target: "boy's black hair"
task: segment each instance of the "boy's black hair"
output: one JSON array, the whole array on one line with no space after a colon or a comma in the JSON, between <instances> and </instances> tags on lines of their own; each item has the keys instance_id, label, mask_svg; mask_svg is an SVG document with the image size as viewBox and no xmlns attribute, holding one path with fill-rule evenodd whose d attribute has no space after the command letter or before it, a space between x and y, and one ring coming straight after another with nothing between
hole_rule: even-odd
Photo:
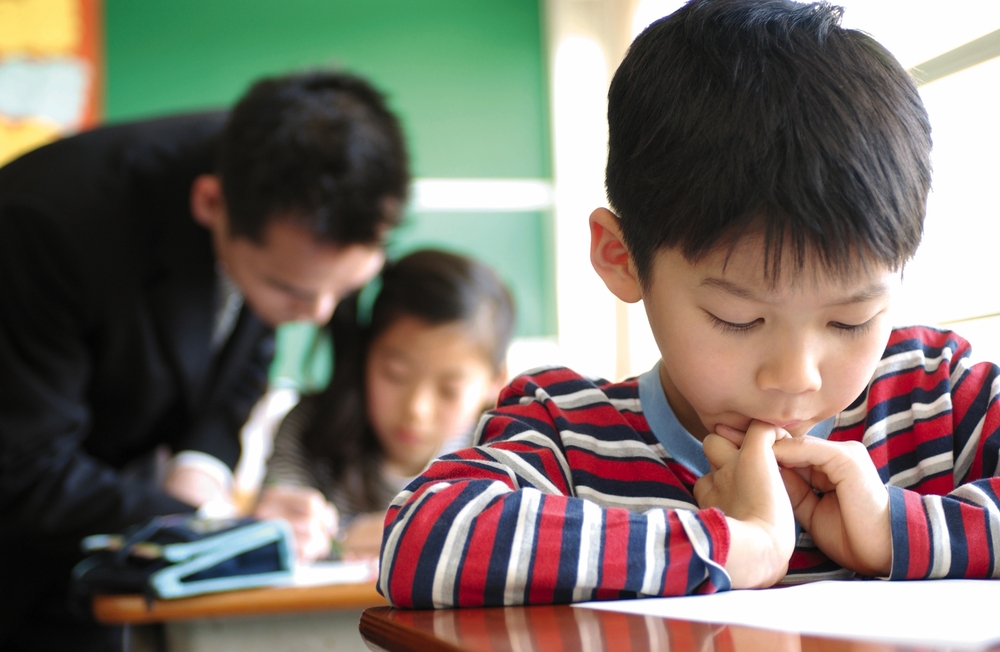
<instances>
[{"instance_id":1,"label":"boy's black hair","mask_svg":"<svg viewBox=\"0 0 1000 652\"><path fill-rule=\"evenodd\" d=\"M930 124L913 80L891 55L867 34L839 27L843 9L821 2L807 5L783 0L693 0L675 13L652 24L634 41L613 79L609 93L609 154L606 172L607 193L642 283L648 287L654 255L663 247L676 247L690 261L696 261L720 245L732 247L741 235L755 231L764 235L764 270L773 283L777 280L786 244L798 269L804 265L807 252L814 250L825 268L843 274L856 263L877 262L898 270L912 256L920 241L930 178Z\"/></svg>"},{"instance_id":2,"label":"boy's black hair","mask_svg":"<svg viewBox=\"0 0 1000 652\"><path fill-rule=\"evenodd\" d=\"M311 72L264 79L256 82L232 110L223 134L217 170L222 182L232 235L241 235L260 243L264 227L273 219L290 219L305 226L320 240L346 244L379 244L387 230L398 223L409 183L408 161L403 134L397 119L387 107L384 97L362 78L339 72Z\"/></svg>"}]
</instances>

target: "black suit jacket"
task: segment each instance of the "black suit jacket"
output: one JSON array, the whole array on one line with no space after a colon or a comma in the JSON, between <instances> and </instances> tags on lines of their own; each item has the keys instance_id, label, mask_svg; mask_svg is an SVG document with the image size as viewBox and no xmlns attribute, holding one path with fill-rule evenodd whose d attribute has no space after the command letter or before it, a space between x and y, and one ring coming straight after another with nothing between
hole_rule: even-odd
<instances>
[{"instance_id":1,"label":"black suit jacket","mask_svg":"<svg viewBox=\"0 0 1000 652\"><path fill-rule=\"evenodd\" d=\"M0 613L22 605L27 586L58 564L56 575L64 578L84 534L116 531L154 515L191 509L164 494L147 478L128 477L120 469L165 442L174 450L205 451L233 467L239 455L238 431L266 386L266 373L273 354L273 332L244 308L225 347L213 356L209 344L216 303L216 266L209 232L194 222L188 205L193 178L213 170L216 145L225 115L202 114L103 128L38 149L0 169L0 540Z\"/></svg>"}]
</instances>

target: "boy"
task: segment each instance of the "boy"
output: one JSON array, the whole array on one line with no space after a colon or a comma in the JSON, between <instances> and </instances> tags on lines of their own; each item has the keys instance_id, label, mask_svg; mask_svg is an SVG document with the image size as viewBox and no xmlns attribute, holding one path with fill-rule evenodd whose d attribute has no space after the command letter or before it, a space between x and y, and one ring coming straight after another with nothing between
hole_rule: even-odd
<instances>
[{"instance_id":1,"label":"boy","mask_svg":"<svg viewBox=\"0 0 1000 652\"><path fill-rule=\"evenodd\" d=\"M840 9L823 4L802 5L782 0L695 0L639 35L614 77L609 94L608 209L590 215L592 264L610 289L625 302L642 299L662 357L653 371L620 383L594 382L565 369L536 370L514 380L479 426L478 446L437 461L396 499L387 516L379 588L395 605L428 607L518 604L705 592L858 574L895 578L988 577L997 574L1000 480L994 479L998 449L997 366L968 364L968 345L954 334L923 328L891 329L890 306L904 266L919 244L930 177L930 128L915 86L897 62L869 36L839 28Z\"/></svg>"},{"instance_id":2,"label":"boy","mask_svg":"<svg viewBox=\"0 0 1000 652\"><path fill-rule=\"evenodd\" d=\"M239 454L239 429L264 389L273 350L273 326L292 320L328 321L338 299L358 288L382 266L384 236L397 222L409 181L402 131L381 95L362 79L340 73L311 73L261 80L229 112L171 117L98 129L36 150L0 169L0 375L5 382L0 403L0 649L100 649L120 644L121 637L79 622L64 608L70 568L80 558L79 541L86 534L117 531L155 515L187 511L224 492ZM163 449L174 453L161 482L155 460Z\"/></svg>"}]
</instances>

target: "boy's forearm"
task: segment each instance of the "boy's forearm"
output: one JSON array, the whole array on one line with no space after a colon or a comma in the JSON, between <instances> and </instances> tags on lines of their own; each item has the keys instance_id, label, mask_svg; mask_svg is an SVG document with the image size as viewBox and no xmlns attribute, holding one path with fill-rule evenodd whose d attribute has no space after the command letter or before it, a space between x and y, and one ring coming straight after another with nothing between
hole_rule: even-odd
<instances>
[{"instance_id":1,"label":"boy's forearm","mask_svg":"<svg viewBox=\"0 0 1000 652\"><path fill-rule=\"evenodd\" d=\"M891 579L916 579L961 578L975 579L1000 577L1000 541L996 535L1000 530L1000 478L990 478L963 485L946 496L923 496L912 491L890 486L890 500L893 554Z\"/></svg>"},{"instance_id":2,"label":"boy's forearm","mask_svg":"<svg viewBox=\"0 0 1000 652\"><path fill-rule=\"evenodd\" d=\"M624 508L601 509L595 502L527 489L513 491L502 482L481 480L426 484L417 489L402 506L390 508L383 543L379 589L395 606L437 607L564 602L643 595L677 595L729 589L729 579L722 566L730 542L724 516L717 509L697 511L659 509L640 514Z\"/></svg>"}]
</instances>

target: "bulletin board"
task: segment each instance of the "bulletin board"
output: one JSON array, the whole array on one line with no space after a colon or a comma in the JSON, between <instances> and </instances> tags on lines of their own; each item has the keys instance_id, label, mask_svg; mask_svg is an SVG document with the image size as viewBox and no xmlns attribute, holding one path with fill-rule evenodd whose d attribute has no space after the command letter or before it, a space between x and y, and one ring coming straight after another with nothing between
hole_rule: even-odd
<instances>
[{"instance_id":1,"label":"bulletin board","mask_svg":"<svg viewBox=\"0 0 1000 652\"><path fill-rule=\"evenodd\" d=\"M95 125L100 119L103 76L101 0L0 0L0 165L42 144Z\"/></svg>"}]
</instances>

